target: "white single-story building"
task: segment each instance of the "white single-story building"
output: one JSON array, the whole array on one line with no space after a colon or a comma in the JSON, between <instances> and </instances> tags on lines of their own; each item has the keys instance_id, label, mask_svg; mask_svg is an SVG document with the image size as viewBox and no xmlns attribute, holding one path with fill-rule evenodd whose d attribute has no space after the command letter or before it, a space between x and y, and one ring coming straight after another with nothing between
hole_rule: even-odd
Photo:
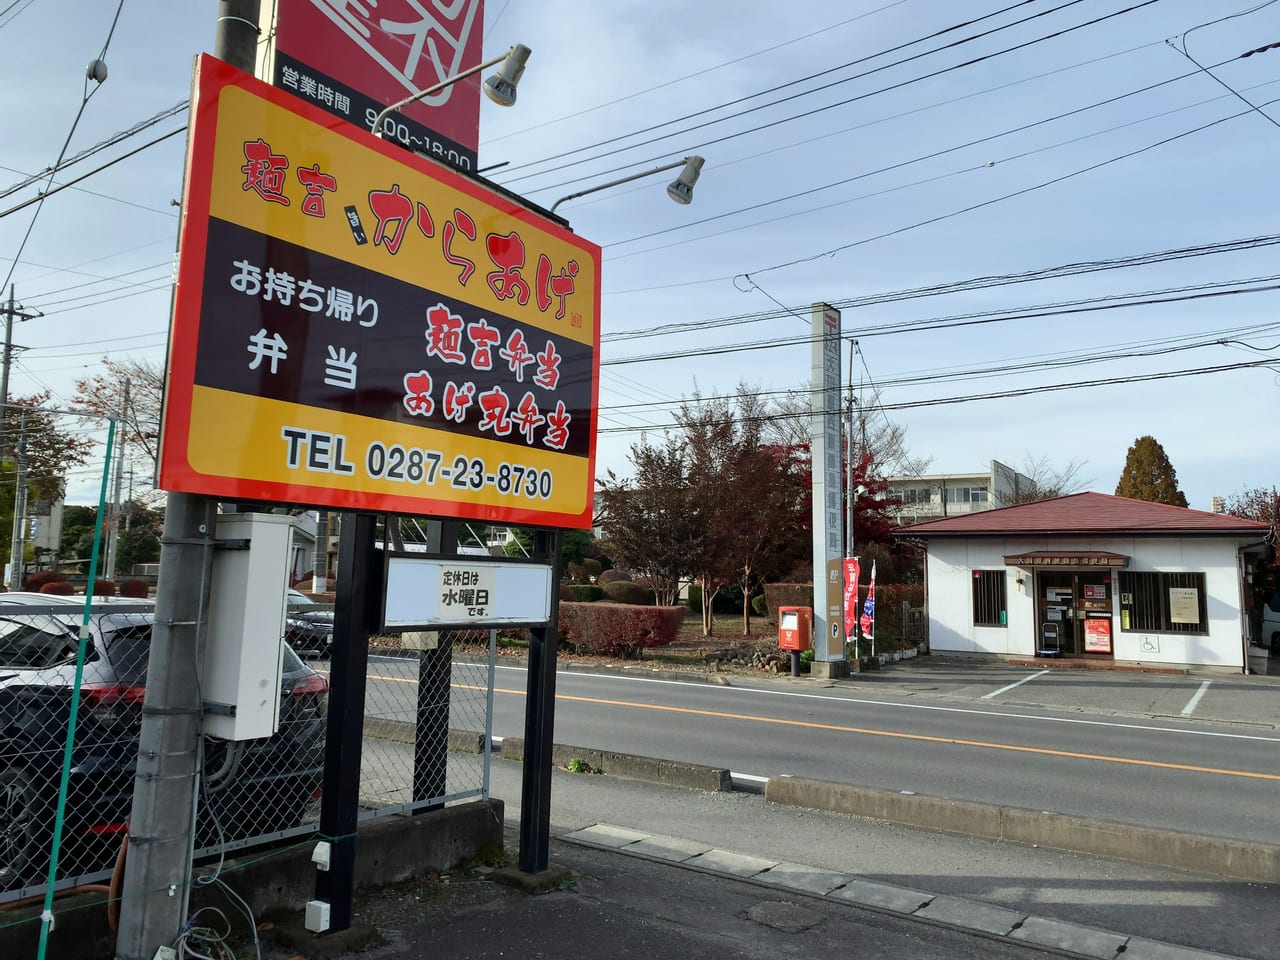
<instances>
[{"instance_id":1,"label":"white single-story building","mask_svg":"<svg viewBox=\"0 0 1280 960\"><path fill-rule=\"evenodd\" d=\"M1269 525L1232 516L1089 492L905 526L896 535L923 542L926 550L926 590L931 651L990 655L1003 658L1068 657L1137 665L1247 669L1249 634L1246 573L1255 558L1268 552Z\"/></svg>"}]
</instances>

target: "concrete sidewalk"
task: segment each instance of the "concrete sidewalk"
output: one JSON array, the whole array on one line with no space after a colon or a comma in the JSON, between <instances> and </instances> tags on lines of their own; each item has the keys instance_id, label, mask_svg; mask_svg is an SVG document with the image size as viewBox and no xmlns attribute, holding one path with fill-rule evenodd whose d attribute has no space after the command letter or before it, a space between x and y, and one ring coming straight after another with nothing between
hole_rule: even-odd
<instances>
[{"instance_id":1,"label":"concrete sidewalk","mask_svg":"<svg viewBox=\"0 0 1280 960\"><path fill-rule=\"evenodd\" d=\"M594 960L601 957L682 960L807 958L892 957L896 960L1020 960L1056 956L1111 960L1221 960L1229 955L1189 949L952 896L934 894L795 863L737 853L690 840L599 823L553 839L552 864L567 869L573 879L548 894L532 896L490 881L487 867L360 896L356 921L378 930L379 942L367 951L345 952L337 940L300 935L292 924L267 931L266 960L287 960L298 956L384 960L445 957L454 958L535 957Z\"/></svg>"}]
</instances>

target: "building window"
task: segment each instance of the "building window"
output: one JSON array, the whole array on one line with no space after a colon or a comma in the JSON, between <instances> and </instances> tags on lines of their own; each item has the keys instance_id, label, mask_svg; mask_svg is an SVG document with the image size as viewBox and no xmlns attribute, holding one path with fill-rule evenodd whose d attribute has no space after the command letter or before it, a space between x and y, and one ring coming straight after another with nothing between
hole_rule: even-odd
<instances>
[{"instance_id":1,"label":"building window","mask_svg":"<svg viewBox=\"0 0 1280 960\"><path fill-rule=\"evenodd\" d=\"M946 487L945 492L945 499L947 503L986 503L988 499L988 489L984 487Z\"/></svg>"},{"instance_id":2,"label":"building window","mask_svg":"<svg viewBox=\"0 0 1280 960\"><path fill-rule=\"evenodd\" d=\"M1209 633L1204 573L1166 573L1121 571L1119 577L1121 608L1121 630L1135 632L1156 632L1203 635Z\"/></svg>"},{"instance_id":3,"label":"building window","mask_svg":"<svg viewBox=\"0 0 1280 960\"><path fill-rule=\"evenodd\" d=\"M974 570L973 575L973 622L975 626L986 626L1003 627L1007 626L1006 601L1006 572L1002 570Z\"/></svg>"}]
</instances>

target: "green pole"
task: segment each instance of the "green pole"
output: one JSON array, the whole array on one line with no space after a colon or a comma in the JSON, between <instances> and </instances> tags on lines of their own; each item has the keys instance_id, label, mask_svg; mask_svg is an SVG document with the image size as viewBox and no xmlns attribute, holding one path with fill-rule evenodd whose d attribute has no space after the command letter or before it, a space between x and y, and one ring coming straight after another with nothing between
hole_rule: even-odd
<instances>
[{"instance_id":1,"label":"green pole","mask_svg":"<svg viewBox=\"0 0 1280 960\"><path fill-rule=\"evenodd\" d=\"M75 676L66 735L45 895L37 957L42 960L46 959L48 937L53 924L54 885L57 871L66 808L70 774L88 637L94 584L97 574L114 435L116 424L114 419L109 421L103 470L88 581L77 650Z\"/></svg>"}]
</instances>

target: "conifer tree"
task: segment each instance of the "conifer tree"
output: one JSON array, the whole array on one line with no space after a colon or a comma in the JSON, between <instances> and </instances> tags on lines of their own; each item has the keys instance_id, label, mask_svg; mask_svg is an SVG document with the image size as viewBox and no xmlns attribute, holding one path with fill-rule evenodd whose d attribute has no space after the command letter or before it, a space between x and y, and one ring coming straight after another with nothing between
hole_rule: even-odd
<instances>
[{"instance_id":1,"label":"conifer tree","mask_svg":"<svg viewBox=\"0 0 1280 960\"><path fill-rule=\"evenodd\" d=\"M1129 449L1123 471L1115 492L1119 496L1184 507L1188 506L1186 498L1178 486L1176 473L1162 445L1150 435L1138 437Z\"/></svg>"}]
</instances>

